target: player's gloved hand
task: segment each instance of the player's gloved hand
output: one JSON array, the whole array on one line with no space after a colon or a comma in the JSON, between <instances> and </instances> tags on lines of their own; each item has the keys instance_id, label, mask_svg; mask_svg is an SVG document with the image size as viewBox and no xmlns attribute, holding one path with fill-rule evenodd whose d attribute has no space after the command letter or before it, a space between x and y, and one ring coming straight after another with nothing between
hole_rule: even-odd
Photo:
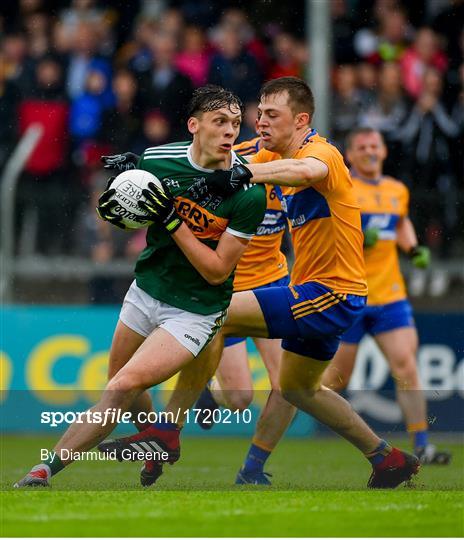
<instances>
[{"instance_id":1,"label":"player's gloved hand","mask_svg":"<svg viewBox=\"0 0 464 540\"><path fill-rule=\"evenodd\" d=\"M111 211L119 204L114 200L110 200L115 193L115 189L111 189L111 185L115 177L111 177L108 181L106 189L99 198L98 203L96 210L97 213L100 218L124 230L128 229L122 222L122 217L115 214Z\"/></svg>"},{"instance_id":2,"label":"player's gloved hand","mask_svg":"<svg viewBox=\"0 0 464 540\"><path fill-rule=\"evenodd\" d=\"M104 164L104 168L110 170L114 170L119 172L123 172L131 169L135 169L140 158L141 157L131 152L119 154L108 156L101 156L100 160Z\"/></svg>"},{"instance_id":3,"label":"player's gloved hand","mask_svg":"<svg viewBox=\"0 0 464 540\"><path fill-rule=\"evenodd\" d=\"M210 194L213 193L224 196L228 196L232 195L240 189L243 185L248 183L253 176L249 169L243 164L233 166L230 170L216 170L207 177L201 178L191 186L187 191L189 197L193 200L197 201L202 200Z\"/></svg>"},{"instance_id":4,"label":"player's gloved hand","mask_svg":"<svg viewBox=\"0 0 464 540\"><path fill-rule=\"evenodd\" d=\"M147 212L149 219L164 226L168 233L172 234L183 224L182 220L178 215L176 211L173 198L167 187L161 189L152 182L148 182L149 189L143 189L142 192L146 199L138 202L138 206L143 210Z\"/></svg>"},{"instance_id":5,"label":"player's gloved hand","mask_svg":"<svg viewBox=\"0 0 464 540\"><path fill-rule=\"evenodd\" d=\"M371 227L373 228L368 228L364 230L364 241L363 245L368 248L373 247L377 242L379 238L379 228L375 228Z\"/></svg>"},{"instance_id":6,"label":"player's gloved hand","mask_svg":"<svg viewBox=\"0 0 464 540\"><path fill-rule=\"evenodd\" d=\"M430 250L427 246L415 246L408 252L408 256L415 267L421 269L426 269L430 265L430 261L431 257Z\"/></svg>"}]
</instances>

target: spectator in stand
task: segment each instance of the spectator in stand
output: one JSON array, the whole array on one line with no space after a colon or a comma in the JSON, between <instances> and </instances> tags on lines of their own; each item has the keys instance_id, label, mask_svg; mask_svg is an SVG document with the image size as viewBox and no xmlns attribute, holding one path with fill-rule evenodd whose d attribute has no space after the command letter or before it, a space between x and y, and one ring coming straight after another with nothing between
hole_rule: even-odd
<instances>
[{"instance_id":1,"label":"spectator in stand","mask_svg":"<svg viewBox=\"0 0 464 540\"><path fill-rule=\"evenodd\" d=\"M81 142L87 139L93 139L99 131L101 127L103 114L105 110L110 108L114 103L114 99L113 95L108 93L110 83L105 72L95 67L88 71L85 89L83 93L73 100L71 105L70 126L70 132L72 136L77 142Z\"/></svg>"},{"instance_id":2,"label":"spectator in stand","mask_svg":"<svg viewBox=\"0 0 464 540\"><path fill-rule=\"evenodd\" d=\"M391 9L378 10L379 24L379 30L377 33L368 28L363 28L356 33L354 37L354 44L355 52L361 59L377 65L383 62L394 61L398 61L408 45L411 35L411 28L405 13L402 9L396 7Z\"/></svg>"},{"instance_id":3,"label":"spectator in stand","mask_svg":"<svg viewBox=\"0 0 464 540\"><path fill-rule=\"evenodd\" d=\"M56 53L64 58L68 58L71 52L73 45L73 36L68 33L66 28L61 21L58 20L53 23L51 30L51 40L52 48Z\"/></svg>"},{"instance_id":4,"label":"spectator in stand","mask_svg":"<svg viewBox=\"0 0 464 540\"><path fill-rule=\"evenodd\" d=\"M356 70L358 85L358 87L363 103L368 104L374 101L378 85L378 68L372 64L365 62L361 62L357 64Z\"/></svg>"},{"instance_id":5,"label":"spectator in stand","mask_svg":"<svg viewBox=\"0 0 464 540\"><path fill-rule=\"evenodd\" d=\"M20 92L28 92L32 90L34 77L34 64L32 60L28 55L27 41L25 35L16 31L15 33L7 34L2 38L1 48L3 59L6 78L15 83Z\"/></svg>"},{"instance_id":6,"label":"spectator in stand","mask_svg":"<svg viewBox=\"0 0 464 540\"><path fill-rule=\"evenodd\" d=\"M435 244L443 256L448 256L451 243L448 241L452 234L457 221L456 204L456 184L451 157L453 147L459 134L459 125L446 109L442 100L443 84L441 74L436 69L428 67L424 74L421 93L403 127L398 133L398 137L404 144L403 156L409 160L409 181L414 187L422 188L423 199L414 201L412 208L416 210L415 222L419 230L424 233L427 228L433 227L440 230L435 232ZM412 189L413 199L416 193ZM422 211L427 207L427 212Z\"/></svg>"},{"instance_id":7,"label":"spectator in stand","mask_svg":"<svg viewBox=\"0 0 464 540\"><path fill-rule=\"evenodd\" d=\"M67 251L70 245L68 236L74 213L74 200L76 193L76 187L66 174L68 163L68 119L69 109L64 90L64 79L62 66L58 59L51 55L47 55L38 61L35 72L34 90L21 101L18 111L20 134L24 133L31 124L41 124L43 131L41 137L26 165L23 179L18 184L18 217L23 218L26 212L37 211L38 221L37 247L40 252L48 254Z\"/></svg>"},{"instance_id":8,"label":"spectator in stand","mask_svg":"<svg viewBox=\"0 0 464 540\"><path fill-rule=\"evenodd\" d=\"M95 7L95 0L72 0L71 6L60 13L60 19L65 29L66 33L72 35L80 28L82 23L90 23L94 25L102 24L104 16L103 11Z\"/></svg>"},{"instance_id":9,"label":"spectator in stand","mask_svg":"<svg viewBox=\"0 0 464 540\"><path fill-rule=\"evenodd\" d=\"M111 80L111 68L109 62L98 54L99 38L99 33L98 29L93 22L79 22L72 36L72 45L67 76L67 88L68 96L73 100L84 93L87 82L89 71L94 70L98 70L105 74L107 82ZM111 97L111 92L110 85L106 84L104 99L110 103Z\"/></svg>"},{"instance_id":10,"label":"spectator in stand","mask_svg":"<svg viewBox=\"0 0 464 540\"><path fill-rule=\"evenodd\" d=\"M262 78L257 61L253 56L244 50L240 36L237 31L228 26L221 28L218 34L218 45L219 49L212 59L208 78L208 82L214 84L224 87L230 90L240 97L243 102L247 102L255 100L261 86Z\"/></svg>"},{"instance_id":11,"label":"spectator in stand","mask_svg":"<svg viewBox=\"0 0 464 540\"><path fill-rule=\"evenodd\" d=\"M273 59L268 74L268 79L272 79L287 76L301 77L303 73L303 67L296 54L298 48L296 39L290 34L283 32L276 35L273 41L272 47L273 53Z\"/></svg>"},{"instance_id":12,"label":"spectator in stand","mask_svg":"<svg viewBox=\"0 0 464 540\"><path fill-rule=\"evenodd\" d=\"M341 65L336 68L335 75L335 90L332 96L331 116L332 122L332 137L343 154L345 140L348 133L357 126L359 117L363 106L362 97L357 87L356 67L352 65Z\"/></svg>"},{"instance_id":13,"label":"spectator in stand","mask_svg":"<svg viewBox=\"0 0 464 540\"><path fill-rule=\"evenodd\" d=\"M203 86L206 83L209 70L211 56L212 52L206 41L205 33L199 26L187 26L183 34L183 41L182 50L176 56L175 63L178 70L185 75L189 77L195 87Z\"/></svg>"},{"instance_id":14,"label":"spectator in stand","mask_svg":"<svg viewBox=\"0 0 464 540\"><path fill-rule=\"evenodd\" d=\"M137 79L129 69L121 68L114 75L112 83L112 87L115 98L115 107L104 111L101 124L101 129L98 137L101 142L109 144L111 148L110 153L115 154L129 151L133 151L133 147L141 129L141 120L140 111L136 99L138 88Z\"/></svg>"},{"instance_id":15,"label":"spectator in stand","mask_svg":"<svg viewBox=\"0 0 464 540\"><path fill-rule=\"evenodd\" d=\"M427 67L434 67L442 74L446 71L448 62L444 53L440 50L437 36L429 27L422 27L417 33L413 45L407 49L401 59L401 65L403 84L405 89L413 99L417 99L421 93L424 73Z\"/></svg>"},{"instance_id":16,"label":"spectator in stand","mask_svg":"<svg viewBox=\"0 0 464 540\"><path fill-rule=\"evenodd\" d=\"M147 112L143 120L142 133L136 140L134 144L134 153L141 155L146 148L165 144L172 141L171 132L171 127L168 119L158 108Z\"/></svg>"},{"instance_id":17,"label":"spectator in stand","mask_svg":"<svg viewBox=\"0 0 464 540\"><path fill-rule=\"evenodd\" d=\"M255 58L260 68L260 72L264 74L268 72L270 63L270 57L264 44L256 35L255 30L251 24L247 15L242 9L236 8L230 8L225 10L220 20L219 25L212 30L212 42L219 47L221 29L227 27L234 31L240 36L240 40L245 51Z\"/></svg>"},{"instance_id":18,"label":"spectator in stand","mask_svg":"<svg viewBox=\"0 0 464 540\"><path fill-rule=\"evenodd\" d=\"M121 47L116 53L115 64L119 67L128 67L137 74L144 74L150 71L153 60L151 48L151 44L154 36L158 29L156 22L151 19L139 18L136 22L132 39L123 43Z\"/></svg>"},{"instance_id":19,"label":"spectator in stand","mask_svg":"<svg viewBox=\"0 0 464 540\"><path fill-rule=\"evenodd\" d=\"M396 177L403 177L404 174L400 167L402 160L399 158L402 150L401 139L398 134L400 128L406 119L410 109L411 104L404 94L402 87L400 67L397 63L389 62L382 65L379 74L379 85L376 97L372 103L364 108L359 117L359 125L362 127L370 127L381 132L384 137L388 150L389 156L385 163L385 170L390 174Z\"/></svg>"},{"instance_id":20,"label":"spectator in stand","mask_svg":"<svg viewBox=\"0 0 464 540\"><path fill-rule=\"evenodd\" d=\"M48 15L43 12L37 12L29 14L25 19L23 27L25 28L29 54L32 58L36 59L45 55L50 49L50 20Z\"/></svg>"},{"instance_id":21,"label":"spectator in stand","mask_svg":"<svg viewBox=\"0 0 464 540\"><path fill-rule=\"evenodd\" d=\"M181 140L187 136L184 119L185 115L185 107L189 100L193 91L193 86L189 78L180 72L175 66L175 57L177 50L177 43L172 34L163 32L161 28L153 37L151 45L153 58L153 64L151 69L140 81L140 94L143 110L161 109L167 117L172 129L171 135L174 140Z\"/></svg>"},{"instance_id":22,"label":"spectator in stand","mask_svg":"<svg viewBox=\"0 0 464 540\"><path fill-rule=\"evenodd\" d=\"M181 39L184 31L184 21L183 16L180 10L175 8L170 8L163 11L160 15L158 22L159 29L168 34L178 43Z\"/></svg>"}]
</instances>

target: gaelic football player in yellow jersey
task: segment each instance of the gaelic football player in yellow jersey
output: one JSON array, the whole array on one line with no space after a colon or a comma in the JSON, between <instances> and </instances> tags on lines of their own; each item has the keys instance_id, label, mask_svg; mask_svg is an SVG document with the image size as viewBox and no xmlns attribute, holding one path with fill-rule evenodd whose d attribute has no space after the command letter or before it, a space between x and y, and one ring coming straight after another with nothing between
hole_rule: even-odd
<instances>
[{"instance_id":1,"label":"gaelic football player in yellow jersey","mask_svg":"<svg viewBox=\"0 0 464 540\"><path fill-rule=\"evenodd\" d=\"M275 189L272 185L266 185L267 205L264 219L236 267L234 281L234 292L277 286L285 286L289 284L288 268L286 259L280 248L287 221ZM281 397L279 381L279 372L281 357L281 340L273 339L253 338L268 373L271 386L271 391L258 421L258 425L266 425L265 436L262 441L254 438L242 468L237 475L236 483L271 484L263 470L264 464L267 458L285 432L295 413L295 408ZM202 393L195 406L195 410L199 410L198 421L201 428L210 429L214 424L214 410L223 405L232 410L244 410L253 401L253 381L248 361L248 356L245 337L227 337L224 342L224 351L214 378ZM234 151L240 156L252 156L261 149L261 139L257 137L252 140L243 142L233 147Z\"/></svg>"},{"instance_id":2,"label":"gaelic football player in yellow jersey","mask_svg":"<svg viewBox=\"0 0 464 540\"><path fill-rule=\"evenodd\" d=\"M280 369L280 388L285 399L332 429L357 447L372 464L372 473L367 486L374 488L393 488L411 478L419 469L419 459L393 447L373 432L344 398L321 384L322 375L336 351L342 335L362 312L366 302L367 290L365 275L360 211L355 198L349 173L338 150L310 128L314 110L314 102L311 90L304 81L293 77L284 77L270 81L263 86L260 97L258 130L264 146L251 164L235 166L228 171L220 171L199 180L189 188L189 196L200 203L205 196L215 193L225 196L231 195L241 186L250 183L270 183L294 188L284 199L291 224L295 261L290 286L234 293L224 327L225 335L282 338L283 354ZM197 249L199 241L192 235L178 240L178 245L193 265L199 264L203 254ZM260 439L260 429L258 425L256 436Z\"/></svg>"},{"instance_id":3,"label":"gaelic football player in yellow jersey","mask_svg":"<svg viewBox=\"0 0 464 540\"><path fill-rule=\"evenodd\" d=\"M418 338L399 263L397 246L410 257L415 267L424 268L429 265L429 250L425 247L419 246L413 225L408 216L409 192L403 183L382 174L383 163L387 156L387 150L380 132L370 128L360 128L350 133L347 140L347 157L352 168L351 172L357 200L360 206L364 233L364 253L369 294L367 305L355 323L342 337L342 343L333 360L323 376L323 383L338 392L347 386L353 370L360 341L366 333L372 335L388 361L396 385L398 402L401 408L409 431L413 435L414 452L423 463L447 464L451 457L449 453L438 451L435 446L428 443L426 405L416 364Z\"/></svg>"}]
</instances>

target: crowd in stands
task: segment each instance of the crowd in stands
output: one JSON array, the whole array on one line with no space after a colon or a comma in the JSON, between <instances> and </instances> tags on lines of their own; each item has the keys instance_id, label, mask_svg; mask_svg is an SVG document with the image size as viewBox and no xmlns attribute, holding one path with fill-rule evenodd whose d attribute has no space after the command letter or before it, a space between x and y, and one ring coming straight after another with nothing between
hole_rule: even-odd
<instances>
[{"instance_id":1,"label":"crowd in stands","mask_svg":"<svg viewBox=\"0 0 464 540\"><path fill-rule=\"evenodd\" d=\"M18 190L18 245L25 222L36 221L36 250L44 254L85 252L96 259L109 256L105 249L97 246L99 235L94 219L86 214L94 205L94 195L102 185L99 155L131 151L140 154L146 147L186 138L184 108L194 88L210 82L230 88L240 96L247 108L240 140L255 136L256 101L260 85L268 79L286 75L307 77L312 64L304 33L305 3L297 0L289 11L282 2L221 2L210 0L141 0L128 2L104 0L22 0L0 8L0 168L4 165L20 137L31 124L39 122L45 131L28 162ZM456 202L462 200L464 169L463 143L464 123L464 0L414 1L414 12L401 0L330 0L332 14L333 88L331 112L331 138L342 150L347 132L358 125L377 127L384 135L390 152L385 172L403 180L411 189L411 213L423 242L428 243L441 258L454 255L463 217Z\"/></svg>"}]
</instances>

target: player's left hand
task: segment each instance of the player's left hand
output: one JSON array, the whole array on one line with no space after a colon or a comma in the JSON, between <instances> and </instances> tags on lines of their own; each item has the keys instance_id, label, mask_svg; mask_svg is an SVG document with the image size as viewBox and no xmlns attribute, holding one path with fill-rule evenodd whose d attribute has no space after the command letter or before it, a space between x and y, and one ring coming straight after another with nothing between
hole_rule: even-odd
<instances>
[{"instance_id":1,"label":"player's left hand","mask_svg":"<svg viewBox=\"0 0 464 540\"><path fill-rule=\"evenodd\" d=\"M379 239L379 232L380 232L378 228L371 227L366 229L363 232L364 236L364 240L363 244L365 248L370 248L374 246L375 246Z\"/></svg>"},{"instance_id":2,"label":"player's left hand","mask_svg":"<svg viewBox=\"0 0 464 540\"><path fill-rule=\"evenodd\" d=\"M422 269L426 269L430 264L431 256L429 247L423 246L416 246L409 251L408 255L411 260L412 264L417 268Z\"/></svg>"},{"instance_id":3,"label":"player's left hand","mask_svg":"<svg viewBox=\"0 0 464 540\"><path fill-rule=\"evenodd\" d=\"M163 190L151 182L148 185L149 189L143 189L142 192L146 199L145 201L139 201L138 205L142 210L147 211L149 219L164 226L169 234L173 234L182 224L182 220L178 215L174 203L174 199L166 186Z\"/></svg>"},{"instance_id":4,"label":"player's left hand","mask_svg":"<svg viewBox=\"0 0 464 540\"><path fill-rule=\"evenodd\" d=\"M96 207L96 211L98 215L102 220L107 221L112 224L124 230L128 229L122 222L122 217L114 214L112 211L114 207L118 205L117 201L111 199L115 192L115 189L111 189L111 185L115 177L114 176L109 179L107 184L106 189L99 198L98 202L98 206Z\"/></svg>"},{"instance_id":5,"label":"player's left hand","mask_svg":"<svg viewBox=\"0 0 464 540\"><path fill-rule=\"evenodd\" d=\"M227 197L232 195L240 189L243 185L248 183L253 176L250 170L243 164L233 166L230 170L216 170L207 177L203 177L193 184L187 191L188 195L192 200L197 201L203 200L209 194L213 193Z\"/></svg>"}]
</instances>

